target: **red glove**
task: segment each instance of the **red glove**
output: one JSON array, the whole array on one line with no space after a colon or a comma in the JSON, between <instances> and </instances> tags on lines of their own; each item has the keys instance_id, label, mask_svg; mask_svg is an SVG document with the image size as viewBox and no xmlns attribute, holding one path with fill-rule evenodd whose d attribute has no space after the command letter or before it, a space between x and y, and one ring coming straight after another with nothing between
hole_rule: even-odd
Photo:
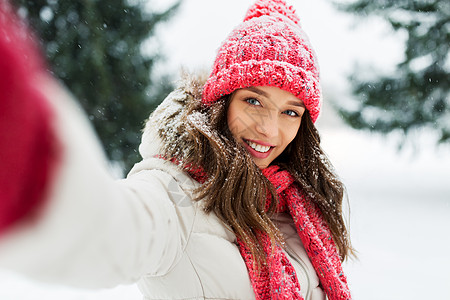
<instances>
[{"instance_id":1,"label":"red glove","mask_svg":"<svg viewBox=\"0 0 450 300\"><path fill-rule=\"evenodd\" d=\"M47 76L44 63L30 34L26 27L20 22L7 1L1 1L0 6L0 234L20 220L32 217L43 204L58 157L58 146L52 126L52 113L51 108L45 97L38 89L35 79L41 76Z\"/></svg>"}]
</instances>

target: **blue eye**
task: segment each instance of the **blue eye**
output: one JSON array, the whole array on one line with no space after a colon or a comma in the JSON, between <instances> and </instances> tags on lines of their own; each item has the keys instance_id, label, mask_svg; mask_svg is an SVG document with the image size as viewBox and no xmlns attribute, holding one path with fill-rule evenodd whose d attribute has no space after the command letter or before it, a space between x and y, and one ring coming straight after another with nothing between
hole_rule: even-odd
<instances>
[{"instance_id":1,"label":"blue eye","mask_svg":"<svg viewBox=\"0 0 450 300\"><path fill-rule=\"evenodd\" d=\"M287 110L283 112L285 113L285 114L292 117L296 117L300 115L296 112L292 110Z\"/></svg>"},{"instance_id":2,"label":"blue eye","mask_svg":"<svg viewBox=\"0 0 450 300\"><path fill-rule=\"evenodd\" d=\"M244 100L248 103L252 105L259 106L261 106L261 103L257 100L254 98L247 98L249 99Z\"/></svg>"}]
</instances>

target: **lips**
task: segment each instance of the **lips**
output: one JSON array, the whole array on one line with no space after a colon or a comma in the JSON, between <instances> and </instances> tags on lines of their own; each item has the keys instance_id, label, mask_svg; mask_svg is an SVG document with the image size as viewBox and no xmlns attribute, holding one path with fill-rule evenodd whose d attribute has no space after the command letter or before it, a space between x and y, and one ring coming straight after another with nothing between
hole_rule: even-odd
<instances>
[{"instance_id":1,"label":"lips","mask_svg":"<svg viewBox=\"0 0 450 300\"><path fill-rule=\"evenodd\" d=\"M268 157L274 148L275 147L266 143L253 141L251 140L243 139L244 143L244 145L247 149L251 155L257 158L263 159Z\"/></svg>"}]
</instances>

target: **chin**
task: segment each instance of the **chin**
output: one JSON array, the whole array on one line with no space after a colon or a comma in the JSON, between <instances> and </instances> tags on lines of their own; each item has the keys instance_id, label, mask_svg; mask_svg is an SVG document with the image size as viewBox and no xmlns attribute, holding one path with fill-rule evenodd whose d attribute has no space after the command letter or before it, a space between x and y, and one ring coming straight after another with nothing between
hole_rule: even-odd
<instances>
[{"instance_id":1,"label":"chin","mask_svg":"<svg viewBox=\"0 0 450 300\"><path fill-rule=\"evenodd\" d=\"M258 162L255 161L255 164L262 170L266 168L270 165L270 163L266 163Z\"/></svg>"}]
</instances>

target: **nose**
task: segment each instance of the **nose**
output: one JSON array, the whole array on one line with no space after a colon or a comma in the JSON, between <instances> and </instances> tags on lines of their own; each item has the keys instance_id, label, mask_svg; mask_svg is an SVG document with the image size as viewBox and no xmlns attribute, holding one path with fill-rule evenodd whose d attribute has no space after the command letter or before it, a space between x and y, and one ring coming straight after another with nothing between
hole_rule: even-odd
<instances>
[{"instance_id":1,"label":"nose","mask_svg":"<svg viewBox=\"0 0 450 300\"><path fill-rule=\"evenodd\" d=\"M267 118L262 118L256 125L256 130L258 133L263 135L268 138L273 138L277 136L278 136L279 131L279 127L278 118L272 114L271 114L266 117Z\"/></svg>"}]
</instances>

